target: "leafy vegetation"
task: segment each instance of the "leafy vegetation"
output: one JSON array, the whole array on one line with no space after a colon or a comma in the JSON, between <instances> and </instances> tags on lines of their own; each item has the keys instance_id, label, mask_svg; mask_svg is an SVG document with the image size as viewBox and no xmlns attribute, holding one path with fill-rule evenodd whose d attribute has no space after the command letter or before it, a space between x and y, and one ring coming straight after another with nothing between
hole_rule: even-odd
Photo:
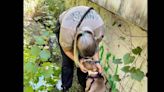
<instances>
[{"instance_id":1,"label":"leafy vegetation","mask_svg":"<svg viewBox=\"0 0 164 92\"><path fill-rule=\"evenodd\" d=\"M121 59L117 59L113 60L113 63L116 64L122 64Z\"/></svg>"},{"instance_id":2,"label":"leafy vegetation","mask_svg":"<svg viewBox=\"0 0 164 92\"><path fill-rule=\"evenodd\" d=\"M111 87L112 88L110 88L112 92L119 92L119 91L116 86L116 82L117 83L121 81L120 75L119 77L118 70L119 64L123 64L124 65L121 69L123 72L128 73L129 73L132 79L139 81L141 81L143 78L145 76L143 71L142 71L138 68L132 66L131 64L134 63L135 59L135 57L141 53L142 50L139 46L135 48L131 50L132 51L124 54L122 58L116 58L116 56L111 54L110 52L107 52L106 57L106 63L103 68L105 73L108 74L108 82ZM111 74L109 71L111 67L110 66L111 63L110 62L112 59L112 63L116 65L115 69L114 74ZM102 44L100 47L100 59L102 60L104 53L104 47Z\"/></svg>"},{"instance_id":3,"label":"leafy vegetation","mask_svg":"<svg viewBox=\"0 0 164 92\"><path fill-rule=\"evenodd\" d=\"M53 30L54 30L57 18L62 11L64 11L64 0L24 0L24 18L25 16L24 23L24 91L27 92L48 92L53 90L55 85L59 79L59 75L61 71L60 64L60 60L54 58L58 58L61 57L59 49L57 43L54 43L52 49L50 50L50 48L49 39L54 36ZM55 37L54 42L55 42L56 38ZM53 54L51 51L52 50Z\"/></svg>"},{"instance_id":4,"label":"leafy vegetation","mask_svg":"<svg viewBox=\"0 0 164 92\"><path fill-rule=\"evenodd\" d=\"M124 64L129 64L133 62L135 58L135 57L130 55L130 53L128 53L123 56Z\"/></svg>"},{"instance_id":5,"label":"leafy vegetation","mask_svg":"<svg viewBox=\"0 0 164 92\"><path fill-rule=\"evenodd\" d=\"M121 70L126 73L130 73L132 79L134 79L138 81L141 81L142 80L144 76L144 72L139 69L140 68L136 69L136 67L128 66L124 66ZM127 53L123 56L124 62L125 65L133 63L134 59L135 61L135 56L133 56L129 53ZM132 54L136 55L140 55L140 54L142 50L139 46L133 49L132 50Z\"/></svg>"},{"instance_id":6,"label":"leafy vegetation","mask_svg":"<svg viewBox=\"0 0 164 92\"><path fill-rule=\"evenodd\" d=\"M120 80L119 75L114 75L112 78L112 80L116 81L120 81L121 79Z\"/></svg>"},{"instance_id":7,"label":"leafy vegetation","mask_svg":"<svg viewBox=\"0 0 164 92\"><path fill-rule=\"evenodd\" d=\"M143 49L138 46L137 48L132 49L132 52L136 55L140 55L140 54L142 50Z\"/></svg>"},{"instance_id":8,"label":"leafy vegetation","mask_svg":"<svg viewBox=\"0 0 164 92\"><path fill-rule=\"evenodd\" d=\"M130 66L125 66L120 69L126 73L130 71L130 69L129 71Z\"/></svg>"}]
</instances>

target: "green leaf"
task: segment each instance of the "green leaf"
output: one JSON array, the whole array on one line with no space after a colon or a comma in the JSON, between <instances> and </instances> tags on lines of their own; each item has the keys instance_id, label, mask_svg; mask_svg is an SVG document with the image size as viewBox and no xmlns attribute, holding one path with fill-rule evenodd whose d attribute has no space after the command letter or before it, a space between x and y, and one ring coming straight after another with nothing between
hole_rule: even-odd
<instances>
[{"instance_id":1,"label":"green leaf","mask_svg":"<svg viewBox=\"0 0 164 92\"><path fill-rule=\"evenodd\" d=\"M37 69L34 63L30 62L26 62L28 63L25 63L24 70L28 73L34 73L38 70Z\"/></svg>"},{"instance_id":2,"label":"green leaf","mask_svg":"<svg viewBox=\"0 0 164 92\"><path fill-rule=\"evenodd\" d=\"M49 62L46 62L42 64L43 67L47 66L51 66L53 64Z\"/></svg>"},{"instance_id":3,"label":"green leaf","mask_svg":"<svg viewBox=\"0 0 164 92\"><path fill-rule=\"evenodd\" d=\"M125 66L122 68L120 69L126 73L130 72L130 68L129 70L130 66Z\"/></svg>"},{"instance_id":4,"label":"green leaf","mask_svg":"<svg viewBox=\"0 0 164 92\"><path fill-rule=\"evenodd\" d=\"M134 56L130 56L130 53L128 53L123 56L124 64L129 64L133 62L135 58Z\"/></svg>"},{"instance_id":5,"label":"green leaf","mask_svg":"<svg viewBox=\"0 0 164 92\"><path fill-rule=\"evenodd\" d=\"M44 17L48 19L53 19L53 16L49 15Z\"/></svg>"},{"instance_id":6,"label":"green leaf","mask_svg":"<svg viewBox=\"0 0 164 92\"><path fill-rule=\"evenodd\" d=\"M135 67L134 67L133 66L130 70L131 73L137 70L136 69Z\"/></svg>"},{"instance_id":7,"label":"green leaf","mask_svg":"<svg viewBox=\"0 0 164 92\"><path fill-rule=\"evenodd\" d=\"M59 80L52 78L54 79L50 78L49 79L48 83L53 84L57 84L55 83Z\"/></svg>"},{"instance_id":8,"label":"green leaf","mask_svg":"<svg viewBox=\"0 0 164 92\"><path fill-rule=\"evenodd\" d=\"M26 86L24 90L24 92L34 92L32 87L30 86Z\"/></svg>"},{"instance_id":9,"label":"green leaf","mask_svg":"<svg viewBox=\"0 0 164 92\"><path fill-rule=\"evenodd\" d=\"M54 71L54 76L59 76L61 72L61 68L59 68L59 69Z\"/></svg>"},{"instance_id":10,"label":"green leaf","mask_svg":"<svg viewBox=\"0 0 164 92\"><path fill-rule=\"evenodd\" d=\"M41 90L41 92L45 92L42 90L45 90L45 86L44 85L40 86L37 90ZM40 92L38 91L37 91L35 92Z\"/></svg>"},{"instance_id":11,"label":"green leaf","mask_svg":"<svg viewBox=\"0 0 164 92\"><path fill-rule=\"evenodd\" d=\"M114 61L115 60L115 56L113 56L112 60Z\"/></svg>"},{"instance_id":12,"label":"green leaf","mask_svg":"<svg viewBox=\"0 0 164 92\"><path fill-rule=\"evenodd\" d=\"M113 81L112 88L112 90L116 89L116 82Z\"/></svg>"},{"instance_id":13,"label":"green leaf","mask_svg":"<svg viewBox=\"0 0 164 92\"><path fill-rule=\"evenodd\" d=\"M141 48L138 46L137 48L133 49L132 50L133 53L137 55L140 55L141 54L142 48Z\"/></svg>"},{"instance_id":14,"label":"green leaf","mask_svg":"<svg viewBox=\"0 0 164 92\"><path fill-rule=\"evenodd\" d=\"M40 57L41 61L47 61L50 57L50 52L47 50L42 50L40 54Z\"/></svg>"},{"instance_id":15,"label":"green leaf","mask_svg":"<svg viewBox=\"0 0 164 92\"><path fill-rule=\"evenodd\" d=\"M100 47L100 61L101 61L103 56L104 50L104 48L102 44Z\"/></svg>"},{"instance_id":16,"label":"green leaf","mask_svg":"<svg viewBox=\"0 0 164 92\"><path fill-rule=\"evenodd\" d=\"M47 86L47 91L49 92L53 90L55 88L53 86L49 86L48 88ZM55 84L57 83L52 83Z\"/></svg>"},{"instance_id":17,"label":"green leaf","mask_svg":"<svg viewBox=\"0 0 164 92\"><path fill-rule=\"evenodd\" d=\"M108 62L111 55L111 53L107 53L106 55L106 59Z\"/></svg>"},{"instance_id":18,"label":"green leaf","mask_svg":"<svg viewBox=\"0 0 164 92\"><path fill-rule=\"evenodd\" d=\"M116 75L118 72L118 65L117 63L114 74Z\"/></svg>"},{"instance_id":19,"label":"green leaf","mask_svg":"<svg viewBox=\"0 0 164 92\"><path fill-rule=\"evenodd\" d=\"M37 58L36 56L30 58L29 57L28 62L34 62L38 59Z\"/></svg>"},{"instance_id":20,"label":"green leaf","mask_svg":"<svg viewBox=\"0 0 164 92\"><path fill-rule=\"evenodd\" d=\"M50 77L54 72L53 73L53 68L50 68L46 73L45 78Z\"/></svg>"},{"instance_id":21,"label":"green leaf","mask_svg":"<svg viewBox=\"0 0 164 92\"><path fill-rule=\"evenodd\" d=\"M114 59L113 62L115 64L122 64L121 59Z\"/></svg>"},{"instance_id":22,"label":"green leaf","mask_svg":"<svg viewBox=\"0 0 164 92\"><path fill-rule=\"evenodd\" d=\"M138 70L133 70L135 71L131 72L131 78L137 80L137 81L141 81L142 80L144 76L144 72L142 71L139 70L141 69L136 69Z\"/></svg>"},{"instance_id":23,"label":"green leaf","mask_svg":"<svg viewBox=\"0 0 164 92\"><path fill-rule=\"evenodd\" d=\"M34 37L36 41L36 44L41 45L45 44L45 43L44 39L40 36L36 36Z\"/></svg>"},{"instance_id":24,"label":"green leaf","mask_svg":"<svg viewBox=\"0 0 164 92\"><path fill-rule=\"evenodd\" d=\"M120 80L119 75L114 75L112 78L112 80L116 81L120 81L121 79Z\"/></svg>"},{"instance_id":25,"label":"green leaf","mask_svg":"<svg viewBox=\"0 0 164 92\"><path fill-rule=\"evenodd\" d=\"M47 21L49 25L54 25L53 21Z\"/></svg>"},{"instance_id":26,"label":"green leaf","mask_svg":"<svg viewBox=\"0 0 164 92\"><path fill-rule=\"evenodd\" d=\"M34 56L39 56L41 50L40 49L38 46L33 46L31 49L31 54Z\"/></svg>"},{"instance_id":27,"label":"green leaf","mask_svg":"<svg viewBox=\"0 0 164 92\"><path fill-rule=\"evenodd\" d=\"M41 34L44 36L48 37L49 36L49 32L47 31L45 31Z\"/></svg>"},{"instance_id":28,"label":"green leaf","mask_svg":"<svg viewBox=\"0 0 164 92\"><path fill-rule=\"evenodd\" d=\"M119 90L118 89L114 89L114 90L111 91L113 92L119 92Z\"/></svg>"},{"instance_id":29,"label":"green leaf","mask_svg":"<svg viewBox=\"0 0 164 92\"><path fill-rule=\"evenodd\" d=\"M104 71L106 72L110 69L108 67L104 67Z\"/></svg>"},{"instance_id":30,"label":"green leaf","mask_svg":"<svg viewBox=\"0 0 164 92\"><path fill-rule=\"evenodd\" d=\"M41 74L44 74L42 75L46 78L48 78L52 75L51 74L55 73L53 72L53 68L48 66L44 67L42 67L41 72L40 70Z\"/></svg>"},{"instance_id":31,"label":"green leaf","mask_svg":"<svg viewBox=\"0 0 164 92\"><path fill-rule=\"evenodd\" d=\"M113 76L109 75L108 80L109 85L113 85L112 77Z\"/></svg>"}]
</instances>

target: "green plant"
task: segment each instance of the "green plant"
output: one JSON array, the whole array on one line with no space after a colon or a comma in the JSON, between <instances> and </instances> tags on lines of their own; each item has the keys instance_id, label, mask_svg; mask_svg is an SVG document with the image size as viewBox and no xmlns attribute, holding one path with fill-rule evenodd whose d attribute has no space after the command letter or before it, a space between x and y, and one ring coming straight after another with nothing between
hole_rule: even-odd
<instances>
[{"instance_id":1,"label":"green plant","mask_svg":"<svg viewBox=\"0 0 164 92\"><path fill-rule=\"evenodd\" d=\"M106 58L105 63L106 63L103 67L105 73L108 74L108 82L111 87L111 91L114 92L119 92L119 91L116 86L116 85L120 80L121 82L121 78L119 77L118 70L119 64L124 64L124 65L121 69L123 72L128 73L130 74L131 78L135 80L140 81L142 80L144 76L144 72L140 70L140 69L130 65L131 64L135 61L135 56L140 55L140 54L142 50L142 48L140 48L139 46L131 50L132 53L127 53L121 58L116 58L114 54L113 56L112 53L108 52L107 51ZM112 63L116 65L115 69L114 74L112 74L108 71L111 70L108 68L110 68L109 64L110 66L109 62L110 64L111 58L112 60L111 64ZM104 47L102 44L100 47L100 60L102 60L104 53Z\"/></svg>"},{"instance_id":2,"label":"green plant","mask_svg":"<svg viewBox=\"0 0 164 92\"><path fill-rule=\"evenodd\" d=\"M28 90L28 91L29 92L33 92L29 90L31 90L31 87L33 87L33 90L40 90L39 88L41 87L35 88L36 87L31 85L33 85L38 83L39 82L38 79L43 76L45 78L43 79L46 83L46 85L44 85L44 89L41 90L52 90L51 86L52 88L59 78L59 74L61 70L59 66L58 66L54 63L47 62L48 58L44 58L48 55L49 54L45 53L44 52L45 56L43 55L42 57L42 51L43 51L45 50L40 50L40 48L36 46L35 46L30 49L26 48L24 50L24 58L25 56L24 63L24 84L25 90ZM50 86L51 87L46 86L48 83ZM42 59L43 57L44 59L44 61L42 61Z\"/></svg>"},{"instance_id":3,"label":"green plant","mask_svg":"<svg viewBox=\"0 0 164 92\"><path fill-rule=\"evenodd\" d=\"M121 68L122 71L126 73L129 73L132 79L134 79L138 81L141 81L142 80L144 76L144 72L142 71L141 70L141 69L131 66L125 66ZM142 50L139 46L137 47L133 49L132 48L132 53L130 54L131 53L127 53L123 56L124 64L127 65L128 65L134 62L135 58L134 54L135 55L140 55L140 54Z\"/></svg>"},{"instance_id":4,"label":"green plant","mask_svg":"<svg viewBox=\"0 0 164 92\"><path fill-rule=\"evenodd\" d=\"M108 52L107 51L106 58L105 57L106 61L105 59L106 63L103 68L106 74L107 72L108 74L109 75L107 81L108 79L108 82L111 87L111 91L114 92L118 92L118 89L116 87L116 82L118 82L122 79L120 79L118 73L117 75L118 69L118 64L122 64L121 59L116 59L115 56ZM110 65L109 67L110 63L109 65L110 61L110 59L111 57L113 62L111 62L117 65L113 76L111 76L113 75L109 73L109 71ZM101 62L104 54L104 47L102 44L100 47L100 58Z\"/></svg>"},{"instance_id":5,"label":"green plant","mask_svg":"<svg viewBox=\"0 0 164 92\"><path fill-rule=\"evenodd\" d=\"M53 61L52 53L50 53L50 49L49 44L48 42L50 37L55 35L54 34L53 31L55 27L56 20L58 16L64 9L63 4L64 6L64 0L25 0L25 12L24 14L25 18L30 17L35 21L30 21L30 25L25 27L24 28L24 76L24 91L27 92L39 92L41 91L48 92L54 89L54 85L56 84L59 79L59 75L61 71L61 69L60 65L57 61ZM57 43L54 43L52 49L53 47L53 53L56 52L55 57L59 57L61 56L60 54L59 47L57 47ZM24 23L29 22L26 20L24 20ZM29 4L34 4L32 5ZM53 5L56 4L55 6ZM30 16L28 15L31 14Z\"/></svg>"}]
</instances>

